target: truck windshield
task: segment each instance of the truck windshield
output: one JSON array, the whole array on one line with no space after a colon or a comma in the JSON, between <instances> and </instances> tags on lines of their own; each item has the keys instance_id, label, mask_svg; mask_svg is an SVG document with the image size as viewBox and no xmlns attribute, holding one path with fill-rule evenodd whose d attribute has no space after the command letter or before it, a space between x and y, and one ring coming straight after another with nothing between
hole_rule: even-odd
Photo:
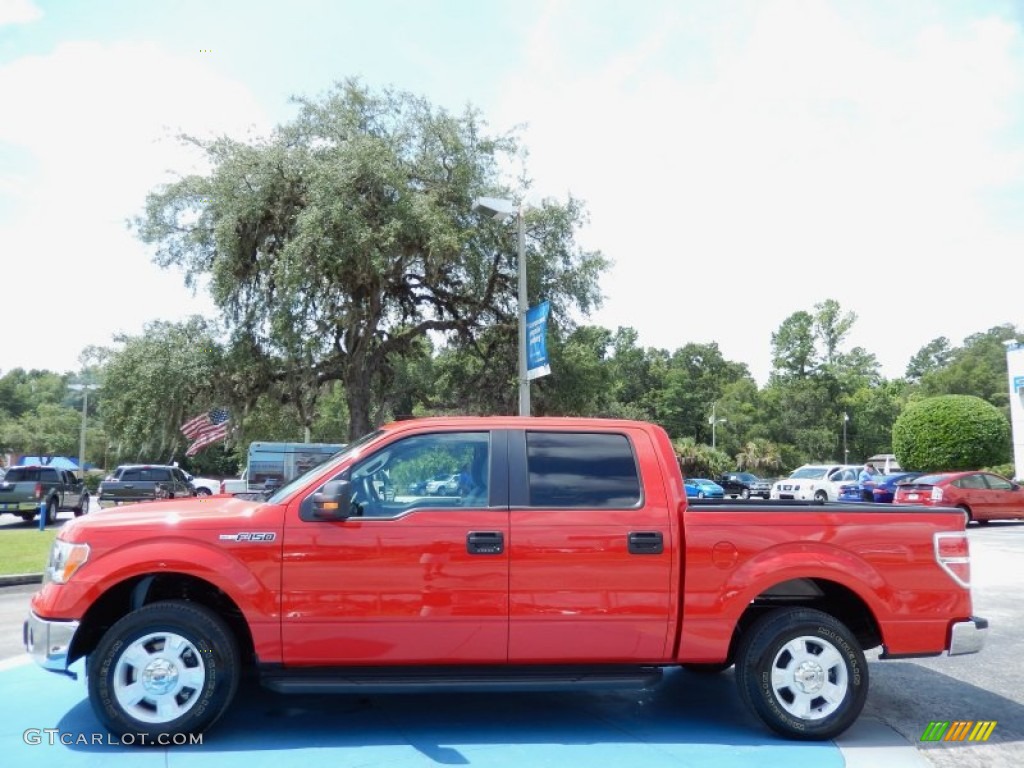
<instances>
[{"instance_id":1,"label":"truck windshield","mask_svg":"<svg viewBox=\"0 0 1024 768\"><path fill-rule=\"evenodd\" d=\"M822 478L825 476L827 469L818 467L819 468L809 467L807 468L803 468L793 472L790 476L790 479L815 479Z\"/></svg>"},{"instance_id":2,"label":"truck windshield","mask_svg":"<svg viewBox=\"0 0 1024 768\"><path fill-rule=\"evenodd\" d=\"M357 451L365 444L383 434L383 430L377 430L347 445L345 449L336 453L279 489L266 500L273 504L280 503L296 490L306 484L310 478L322 470L325 465L347 455Z\"/></svg>"}]
</instances>

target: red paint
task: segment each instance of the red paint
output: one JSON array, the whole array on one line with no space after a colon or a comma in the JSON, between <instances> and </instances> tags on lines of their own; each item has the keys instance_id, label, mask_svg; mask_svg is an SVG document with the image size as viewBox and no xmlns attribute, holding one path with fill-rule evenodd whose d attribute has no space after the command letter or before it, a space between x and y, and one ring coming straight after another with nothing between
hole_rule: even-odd
<instances>
[{"instance_id":1,"label":"red paint","mask_svg":"<svg viewBox=\"0 0 1024 768\"><path fill-rule=\"evenodd\" d=\"M933 533L964 530L964 514L954 510L874 512L855 504L782 508L753 503L687 508L682 479L666 433L654 425L626 421L495 417L404 421L388 425L374 442L324 468L280 504L263 504L225 497L170 501L107 510L68 522L59 537L91 545L90 558L66 586L47 585L32 600L33 611L48 619L81 619L100 596L120 583L148 574L183 573L208 581L237 603L254 636L259 660L292 666L491 663L696 662L723 660L740 616L762 592L790 579L816 579L841 585L861 598L880 627L885 647L892 654L940 652L947 647L950 623L971 616L971 597L935 561ZM630 439L642 480L643 500L636 509L420 508L394 519L352 518L338 522L306 521L299 518L299 502L350 464L403 437L436 431L526 429L624 433ZM476 531L502 532L505 548L500 556L467 553L467 534ZM629 533L660 532L665 546L661 554L631 554L626 547ZM220 540L238 532L274 532L274 541Z\"/></svg>"}]
</instances>

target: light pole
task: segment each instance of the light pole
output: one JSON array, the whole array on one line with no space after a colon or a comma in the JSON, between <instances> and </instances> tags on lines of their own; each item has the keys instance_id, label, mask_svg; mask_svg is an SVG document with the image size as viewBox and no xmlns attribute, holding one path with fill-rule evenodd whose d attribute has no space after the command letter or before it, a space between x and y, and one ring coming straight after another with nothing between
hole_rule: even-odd
<instances>
[{"instance_id":1,"label":"light pole","mask_svg":"<svg viewBox=\"0 0 1024 768\"><path fill-rule=\"evenodd\" d=\"M712 449L716 449L716 427L718 423L725 423L727 419L723 418L720 419L716 418L716 403L713 403L712 410L712 414L708 421L712 427Z\"/></svg>"},{"instance_id":2,"label":"light pole","mask_svg":"<svg viewBox=\"0 0 1024 768\"><path fill-rule=\"evenodd\" d=\"M88 391L92 389L96 389L98 385L90 384L74 384L68 386L69 389L83 392L83 396L82 415L80 437L79 462L79 468L84 479L85 473L85 455L86 433Z\"/></svg>"},{"instance_id":3,"label":"light pole","mask_svg":"<svg viewBox=\"0 0 1024 768\"><path fill-rule=\"evenodd\" d=\"M527 373L527 343L526 320L528 306L527 291L527 276L525 256L525 229L522 205L517 206L513 201L501 198L481 197L474 200L472 208L480 211L492 219L503 221L513 215L517 220L518 326L518 340L519 416L529 416L531 411L530 396L530 383Z\"/></svg>"},{"instance_id":4,"label":"light pole","mask_svg":"<svg viewBox=\"0 0 1024 768\"><path fill-rule=\"evenodd\" d=\"M849 420L849 415L845 412L843 414L843 442L844 460L844 464L849 464L847 440L847 424Z\"/></svg>"}]
</instances>

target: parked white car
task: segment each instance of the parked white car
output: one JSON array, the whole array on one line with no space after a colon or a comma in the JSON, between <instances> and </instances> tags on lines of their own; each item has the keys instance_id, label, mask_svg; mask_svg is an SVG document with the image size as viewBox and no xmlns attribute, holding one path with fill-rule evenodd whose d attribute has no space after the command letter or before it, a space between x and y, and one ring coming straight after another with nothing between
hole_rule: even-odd
<instances>
[{"instance_id":1,"label":"parked white car","mask_svg":"<svg viewBox=\"0 0 1024 768\"><path fill-rule=\"evenodd\" d=\"M862 465L815 464L802 466L793 472L789 477L775 482L772 487L770 498L775 499L830 501L837 501L839 492L839 484L856 482Z\"/></svg>"},{"instance_id":2,"label":"parked white car","mask_svg":"<svg viewBox=\"0 0 1024 768\"><path fill-rule=\"evenodd\" d=\"M215 495L221 492L221 481L216 479L195 477L188 473L184 473L187 480L192 484L195 489L197 496L204 496Z\"/></svg>"}]
</instances>

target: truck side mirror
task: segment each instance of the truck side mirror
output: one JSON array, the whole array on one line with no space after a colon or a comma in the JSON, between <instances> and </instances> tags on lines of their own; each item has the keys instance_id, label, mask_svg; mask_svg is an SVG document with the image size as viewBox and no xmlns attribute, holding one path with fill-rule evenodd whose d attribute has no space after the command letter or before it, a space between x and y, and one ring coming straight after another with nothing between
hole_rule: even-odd
<instances>
[{"instance_id":1,"label":"truck side mirror","mask_svg":"<svg viewBox=\"0 0 1024 768\"><path fill-rule=\"evenodd\" d=\"M322 490L313 495L313 516L319 519L341 521L348 519L351 515L351 483L347 480L334 480L325 484Z\"/></svg>"}]
</instances>

